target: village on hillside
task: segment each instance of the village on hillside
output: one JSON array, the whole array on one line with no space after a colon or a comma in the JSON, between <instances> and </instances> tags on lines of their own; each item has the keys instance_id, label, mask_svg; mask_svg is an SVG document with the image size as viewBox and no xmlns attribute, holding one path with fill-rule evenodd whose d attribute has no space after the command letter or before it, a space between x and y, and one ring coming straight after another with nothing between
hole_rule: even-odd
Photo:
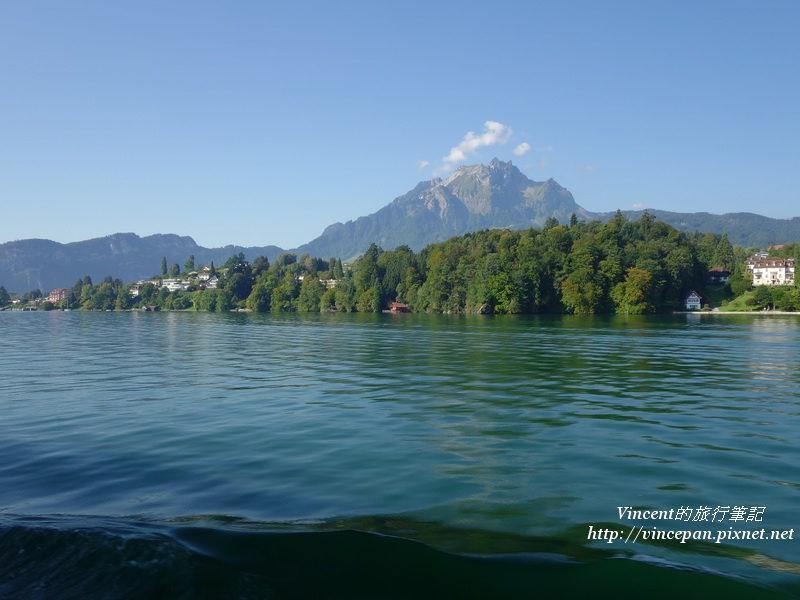
<instances>
[{"instance_id":1,"label":"village on hillside","mask_svg":"<svg viewBox=\"0 0 800 600\"><path fill-rule=\"evenodd\" d=\"M753 288L764 286L795 286L795 258L780 258L770 257L770 250L778 250L784 246L770 246L768 249L748 257L744 263L745 273ZM713 308L706 299L693 289L683 300L684 308L691 311ZM713 285L726 284L732 276L732 272L720 267L715 267L708 272L708 283ZM761 307L762 310L775 307L770 305Z\"/></svg>"}]
</instances>

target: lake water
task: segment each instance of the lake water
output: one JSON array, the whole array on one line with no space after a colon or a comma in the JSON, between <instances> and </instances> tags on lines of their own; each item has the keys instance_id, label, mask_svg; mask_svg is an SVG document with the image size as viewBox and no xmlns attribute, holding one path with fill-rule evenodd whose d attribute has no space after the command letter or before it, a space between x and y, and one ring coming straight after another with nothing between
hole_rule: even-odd
<instances>
[{"instance_id":1,"label":"lake water","mask_svg":"<svg viewBox=\"0 0 800 600\"><path fill-rule=\"evenodd\" d=\"M739 315L466 317L434 315L2 312L0 318L0 598L617 598L800 597L800 370L800 316ZM618 507L666 511L658 519L626 518Z\"/></svg>"}]
</instances>

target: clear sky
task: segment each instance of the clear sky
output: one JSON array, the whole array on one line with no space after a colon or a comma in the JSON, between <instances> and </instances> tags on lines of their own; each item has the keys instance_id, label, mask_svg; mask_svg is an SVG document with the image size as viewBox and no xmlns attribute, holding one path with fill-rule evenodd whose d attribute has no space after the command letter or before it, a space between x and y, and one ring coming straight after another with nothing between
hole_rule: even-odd
<instances>
[{"instance_id":1,"label":"clear sky","mask_svg":"<svg viewBox=\"0 0 800 600\"><path fill-rule=\"evenodd\" d=\"M372 213L424 180L447 173L459 165L510 159L535 182L553 178L571 191L580 205L593 212L646 207L677 211L754 212L777 218L800 216L800 2L795 0L547 1L267 1L137 0L133 2L41 0L0 4L0 242L36 237L70 242L122 232L188 234L203 246L274 244L289 249L317 237L327 225Z\"/></svg>"}]
</instances>

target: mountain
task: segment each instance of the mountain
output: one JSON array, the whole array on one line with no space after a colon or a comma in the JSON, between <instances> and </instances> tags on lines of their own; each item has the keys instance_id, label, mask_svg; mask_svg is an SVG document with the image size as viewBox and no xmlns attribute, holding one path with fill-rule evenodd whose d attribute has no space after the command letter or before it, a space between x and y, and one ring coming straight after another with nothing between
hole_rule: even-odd
<instances>
[{"instance_id":1,"label":"mountain","mask_svg":"<svg viewBox=\"0 0 800 600\"><path fill-rule=\"evenodd\" d=\"M655 217L682 231L727 234L730 242L747 248L752 247L764 248L770 245L800 241L800 216L789 219L775 219L748 212L730 213L718 215L705 212L693 213L678 213L650 208L648 212ZM631 220L639 219L643 211L621 211ZM605 220L614 214L600 215L601 220Z\"/></svg>"},{"instance_id":2,"label":"mountain","mask_svg":"<svg viewBox=\"0 0 800 600\"><path fill-rule=\"evenodd\" d=\"M178 263L183 270L183 264L190 255L194 255L196 264L209 265L212 261L219 266L233 255L242 252L251 259L259 255L265 255L272 261L282 249L275 246L245 248L238 246L226 246L222 248L210 249L199 246L191 237L169 234L140 237L132 233L119 233L110 236L66 244L40 239L29 239L0 244L0 284L10 291L21 293L36 289L46 292L58 287L71 287L78 279L88 275L97 283L109 275L127 282L149 277L160 273L162 257L166 257L168 264Z\"/></svg>"},{"instance_id":3,"label":"mountain","mask_svg":"<svg viewBox=\"0 0 800 600\"><path fill-rule=\"evenodd\" d=\"M435 179L418 184L414 189L372 214L346 223L337 223L327 227L319 237L295 250L319 257L335 256L346 259L361 253L373 242L388 250L404 244L417 251L427 245L472 231L490 228L523 229L542 226L548 218L553 217L566 224L573 213L581 220L608 220L616 214L590 212L577 204L570 192L551 179L544 182L533 182L510 163L493 159L489 165L482 164L460 167L445 179ZM649 209L652 215L682 231L727 234L731 243L749 247L765 247L772 244L800 241L800 218L774 219L751 213L735 213L720 215L705 213L679 213ZM644 211L622 211L629 219L638 219Z\"/></svg>"},{"instance_id":4,"label":"mountain","mask_svg":"<svg viewBox=\"0 0 800 600\"><path fill-rule=\"evenodd\" d=\"M579 218L590 219L594 216L578 205L570 192L551 179L544 182L532 182L510 162L504 162L494 159L487 165L482 164L460 167L445 179L438 178L418 184L413 190L399 197L375 213L344 223L337 223L327 227L317 239L297 248L295 252L307 252L313 256L349 258L361 253L373 242L388 250L404 244L416 250L430 244L472 231L493 228L524 229L543 225L548 217L554 217L565 223L574 212Z\"/></svg>"},{"instance_id":5,"label":"mountain","mask_svg":"<svg viewBox=\"0 0 800 600\"><path fill-rule=\"evenodd\" d=\"M593 213L579 206L570 192L552 179L542 182L531 181L511 163L494 159L490 163L459 167L445 179L438 178L420 183L413 189L372 214L327 227L318 238L291 251L322 258L337 257L346 260L363 253L373 242L387 250L405 244L415 250L472 231L493 228L523 229L542 226L551 216L566 224L573 213L581 220L609 220L615 213ZM168 234L140 237L130 232L65 245L44 240L24 240L0 244L0 285L20 293L38 288L45 292L57 287L66 287L88 274L96 282L109 275L127 282L151 276L159 272L162 258L182 266L188 255L194 255L196 264L222 264L230 257L241 252L250 260L261 254L273 261L282 250L275 246L245 248L238 246L210 249L198 246L192 238ZM652 215L680 230L727 234L731 243L762 248L769 245L800 241L800 218L779 220L750 213L716 215L705 213L678 213L649 209ZM643 211L623 211L631 219L638 219Z\"/></svg>"}]
</instances>

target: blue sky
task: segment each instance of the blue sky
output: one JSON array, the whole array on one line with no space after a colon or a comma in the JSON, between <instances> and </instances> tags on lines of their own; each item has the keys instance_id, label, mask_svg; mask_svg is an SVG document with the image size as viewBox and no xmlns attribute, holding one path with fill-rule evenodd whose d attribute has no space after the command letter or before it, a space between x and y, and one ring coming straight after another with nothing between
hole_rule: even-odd
<instances>
[{"instance_id":1,"label":"blue sky","mask_svg":"<svg viewBox=\"0 0 800 600\"><path fill-rule=\"evenodd\" d=\"M328 224L372 213L417 184L461 165L509 159L535 182L553 178L571 191L580 205L593 212L646 207L677 211L754 212L777 218L800 216L797 178L800 166L800 1L654 1L476 2L422 1L256 2L152 1L120 2L43 0L5 3L0 8L0 242L36 237L71 242L120 232L188 234L203 246L274 244L289 249L317 237Z\"/></svg>"}]
</instances>

